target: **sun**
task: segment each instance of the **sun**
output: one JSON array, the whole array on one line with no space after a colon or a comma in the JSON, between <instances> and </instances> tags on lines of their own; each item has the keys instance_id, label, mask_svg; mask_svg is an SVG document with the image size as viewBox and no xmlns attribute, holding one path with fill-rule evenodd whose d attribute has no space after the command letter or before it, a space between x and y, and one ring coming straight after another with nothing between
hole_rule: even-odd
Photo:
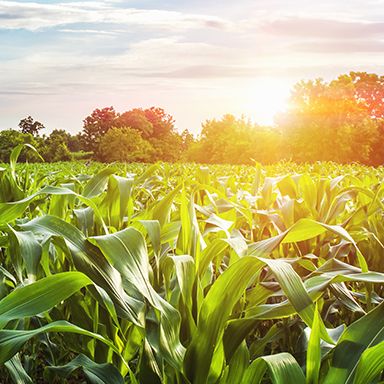
<instances>
[{"instance_id":1,"label":"sun","mask_svg":"<svg viewBox=\"0 0 384 384\"><path fill-rule=\"evenodd\" d=\"M285 110L287 105L289 94L290 85L288 85L284 82L283 84L273 79L265 79L261 80L253 80L248 86L244 88L242 96L238 101L239 106L244 109L244 115L252 119L256 123L263 125L273 125L276 114Z\"/></svg>"}]
</instances>

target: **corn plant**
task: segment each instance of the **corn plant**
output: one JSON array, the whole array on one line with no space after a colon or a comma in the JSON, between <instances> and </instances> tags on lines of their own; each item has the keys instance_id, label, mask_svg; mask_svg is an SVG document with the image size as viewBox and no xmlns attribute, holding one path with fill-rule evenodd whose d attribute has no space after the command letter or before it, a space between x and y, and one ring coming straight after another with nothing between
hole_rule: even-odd
<instances>
[{"instance_id":1,"label":"corn plant","mask_svg":"<svg viewBox=\"0 0 384 384\"><path fill-rule=\"evenodd\" d=\"M18 146L13 151L10 162L0 168L0 364L1 383L68 383L72 382L113 383L376 383L382 379L384 346L383 261L383 169L330 163L301 164L281 163L271 166L203 166L192 164L114 164L106 167L99 163L16 164L21 150L35 150Z\"/></svg>"}]
</instances>

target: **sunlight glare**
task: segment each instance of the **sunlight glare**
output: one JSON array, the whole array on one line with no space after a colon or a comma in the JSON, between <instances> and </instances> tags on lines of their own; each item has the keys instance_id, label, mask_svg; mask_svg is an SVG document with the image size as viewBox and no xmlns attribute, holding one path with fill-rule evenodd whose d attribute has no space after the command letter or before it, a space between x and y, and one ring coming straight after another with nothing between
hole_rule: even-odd
<instances>
[{"instance_id":1,"label":"sunlight glare","mask_svg":"<svg viewBox=\"0 0 384 384\"><path fill-rule=\"evenodd\" d=\"M242 106L244 115L251 118L251 120L262 125L273 125L276 114L285 110L287 105L287 101L289 96L289 91L291 87L290 83L281 82L271 79L261 80L251 82L249 86L244 89L243 97L237 102Z\"/></svg>"}]
</instances>

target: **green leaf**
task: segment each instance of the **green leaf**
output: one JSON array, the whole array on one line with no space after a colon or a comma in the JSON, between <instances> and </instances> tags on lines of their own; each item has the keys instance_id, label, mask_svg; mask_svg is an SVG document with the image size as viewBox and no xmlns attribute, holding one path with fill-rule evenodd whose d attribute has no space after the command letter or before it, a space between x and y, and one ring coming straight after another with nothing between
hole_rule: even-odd
<instances>
[{"instance_id":1,"label":"green leaf","mask_svg":"<svg viewBox=\"0 0 384 384\"><path fill-rule=\"evenodd\" d=\"M354 372L355 371L362 353L367 349L383 341L384 341L384 302L367 314L351 324L343 333L333 351L331 365L323 384L342 383L352 383Z\"/></svg>"},{"instance_id":2,"label":"green leaf","mask_svg":"<svg viewBox=\"0 0 384 384\"><path fill-rule=\"evenodd\" d=\"M110 235L94 237L90 239L103 253L112 263L112 264L121 274L128 289L135 289L143 295L155 309L159 311L160 315L159 344L165 358L176 368L180 368L184 355L184 348L180 342L179 338L180 322L180 315L177 310L162 298L153 288L149 280L148 254L144 238L140 232L133 228L128 228L124 230Z\"/></svg>"},{"instance_id":3,"label":"green leaf","mask_svg":"<svg viewBox=\"0 0 384 384\"><path fill-rule=\"evenodd\" d=\"M311 331L309 341L307 348L306 373L306 380L307 384L317 384L319 380L319 374L321 362L320 334L320 324L321 320L317 304L316 305L315 312L313 322L311 327Z\"/></svg>"},{"instance_id":4,"label":"green leaf","mask_svg":"<svg viewBox=\"0 0 384 384\"><path fill-rule=\"evenodd\" d=\"M268 368L269 376L274 384L285 384L289 383L296 384L305 384L305 377L300 367L291 354L287 353L281 353L273 355L261 357L253 361L246 371L243 378L243 383L259 384Z\"/></svg>"},{"instance_id":5,"label":"green leaf","mask_svg":"<svg viewBox=\"0 0 384 384\"><path fill-rule=\"evenodd\" d=\"M108 167L109 168L105 168L91 178L85 186L83 190L82 195L87 198L91 198L98 195L104 191L107 185L109 178L109 176L113 174L116 170L114 168Z\"/></svg>"},{"instance_id":6,"label":"green leaf","mask_svg":"<svg viewBox=\"0 0 384 384\"><path fill-rule=\"evenodd\" d=\"M199 315L197 327L192 340L187 350L184 362L184 368L187 376L191 382L198 384L206 383L215 349L222 337L225 325L234 306L244 292L250 281L261 268L263 264L253 257L245 257L240 259L227 269L217 280L213 285L204 299L202 305Z\"/></svg>"},{"instance_id":7,"label":"green leaf","mask_svg":"<svg viewBox=\"0 0 384 384\"><path fill-rule=\"evenodd\" d=\"M294 270L291 265L281 260L258 258L262 261L267 264L270 269L272 270L285 294L297 312L306 324L311 328L315 314L315 306L299 276ZM320 334L324 341L333 344L334 342L329 336L321 319L319 319Z\"/></svg>"},{"instance_id":8,"label":"green leaf","mask_svg":"<svg viewBox=\"0 0 384 384\"><path fill-rule=\"evenodd\" d=\"M119 315L130 320L136 325L142 327L142 319L143 303L137 299L127 295L122 286L121 277L119 273L108 261L98 248L89 243L81 231L72 225L58 218L46 215L19 226L24 230L31 231L37 234L41 234L63 238L70 252L77 270L81 271L91 279L96 284L105 290L111 298L116 306Z\"/></svg>"},{"instance_id":9,"label":"green leaf","mask_svg":"<svg viewBox=\"0 0 384 384\"><path fill-rule=\"evenodd\" d=\"M90 337L98 340L105 344L118 354L120 353L113 343L109 340L100 335L81 328L66 321L56 321L39 328L31 330L12 330L4 329L0 330L0 365L13 357L23 346L30 339L42 333L49 332L67 332L74 333Z\"/></svg>"},{"instance_id":10,"label":"green leaf","mask_svg":"<svg viewBox=\"0 0 384 384\"><path fill-rule=\"evenodd\" d=\"M357 366L355 378L352 384L362 384L371 383L384 369L384 358L383 360L384 352L384 340L378 344L365 350L362 354Z\"/></svg>"},{"instance_id":11,"label":"green leaf","mask_svg":"<svg viewBox=\"0 0 384 384\"><path fill-rule=\"evenodd\" d=\"M12 379L15 384L33 384L33 382L31 378L27 373L22 365L19 354L17 354L14 356L4 364L8 371Z\"/></svg>"},{"instance_id":12,"label":"green leaf","mask_svg":"<svg viewBox=\"0 0 384 384\"><path fill-rule=\"evenodd\" d=\"M36 149L35 147L30 144L26 143L22 143L24 144L20 144L13 148L13 149L10 156L10 163L11 173L14 180L16 181L16 166L18 158L21 152L24 148L27 148L31 150L43 161L45 161L44 160Z\"/></svg>"},{"instance_id":13,"label":"green leaf","mask_svg":"<svg viewBox=\"0 0 384 384\"><path fill-rule=\"evenodd\" d=\"M232 384L243 384L243 377L247 368L248 368L250 358L248 348L244 340L237 349L230 361L229 366L228 372L228 376L225 383Z\"/></svg>"},{"instance_id":14,"label":"green leaf","mask_svg":"<svg viewBox=\"0 0 384 384\"><path fill-rule=\"evenodd\" d=\"M46 277L26 286L14 290L0 301L0 327L4 327L9 321L16 319L21 319L47 311L76 292L83 287L92 283L90 279L81 272L64 272Z\"/></svg>"},{"instance_id":15,"label":"green leaf","mask_svg":"<svg viewBox=\"0 0 384 384\"><path fill-rule=\"evenodd\" d=\"M161 226L165 226L163 225L168 221L172 204L175 197L179 192L181 186L177 186L169 193L160 200L160 202L156 202L152 210L152 219L157 220L158 220Z\"/></svg>"},{"instance_id":16,"label":"green leaf","mask_svg":"<svg viewBox=\"0 0 384 384\"><path fill-rule=\"evenodd\" d=\"M63 378L67 378L76 370L81 369L84 373L88 380L93 384L124 384L124 380L120 373L112 364L108 363L100 364L96 363L83 354L80 354L70 362L62 366L52 366L47 368Z\"/></svg>"},{"instance_id":17,"label":"green leaf","mask_svg":"<svg viewBox=\"0 0 384 384\"><path fill-rule=\"evenodd\" d=\"M9 225L9 234L11 239L10 244L11 245L10 249L13 254L15 259L23 259L29 280L32 281L36 280L37 273L38 267L41 257L42 251L42 247L35 238L32 232L20 232L13 229Z\"/></svg>"}]
</instances>

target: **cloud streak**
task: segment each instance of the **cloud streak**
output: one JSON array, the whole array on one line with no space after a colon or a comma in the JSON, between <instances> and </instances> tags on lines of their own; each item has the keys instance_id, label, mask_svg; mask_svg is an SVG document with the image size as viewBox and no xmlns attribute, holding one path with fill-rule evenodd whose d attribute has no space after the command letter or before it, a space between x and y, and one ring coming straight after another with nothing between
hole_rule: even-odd
<instances>
[{"instance_id":1,"label":"cloud streak","mask_svg":"<svg viewBox=\"0 0 384 384\"><path fill-rule=\"evenodd\" d=\"M291 47L293 51L311 53L335 54L339 54L346 53L344 54L355 53L380 53L384 52L384 41L378 40L356 40L352 41L338 40L333 40L331 41L313 41L296 44L292 45Z\"/></svg>"},{"instance_id":2,"label":"cloud streak","mask_svg":"<svg viewBox=\"0 0 384 384\"><path fill-rule=\"evenodd\" d=\"M101 2L57 3L47 3L4 1L0 1L0 29L23 29L35 31L40 29L58 27L79 23L106 24L114 24L137 27L137 26L164 29L180 30L202 28L209 28L224 29L228 27L228 22L215 16L192 14L186 14L179 12L153 9L120 8L114 3Z\"/></svg>"},{"instance_id":3,"label":"cloud streak","mask_svg":"<svg viewBox=\"0 0 384 384\"><path fill-rule=\"evenodd\" d=\"M384 22L352 21L346 21L327 19L299 18L294 17L281 19L264 22L260 29L262 32L278 36L293 37L299 37L303 39L311 38L315 37L320 38L331 39L335 38L340 39L358 39L382 36L384 37Z\"/></svg>"}]
</instances>

